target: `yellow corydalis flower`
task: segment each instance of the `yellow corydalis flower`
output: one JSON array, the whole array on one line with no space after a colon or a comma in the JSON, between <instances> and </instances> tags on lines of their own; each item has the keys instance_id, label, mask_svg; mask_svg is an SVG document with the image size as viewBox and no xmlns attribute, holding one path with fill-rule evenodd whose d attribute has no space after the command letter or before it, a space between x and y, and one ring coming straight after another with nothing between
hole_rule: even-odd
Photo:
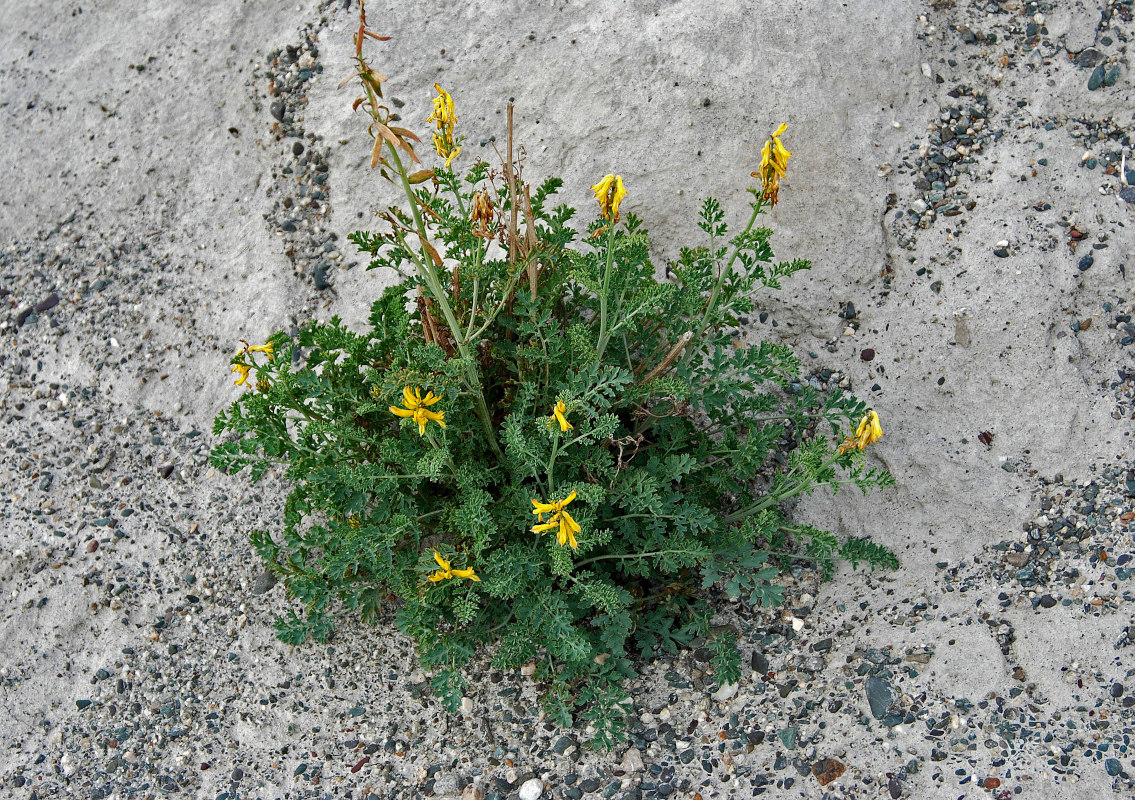
<instances>
[{"instance_id":1,"label":"yellow corydalis flower","mask_svg":"<svg viewBox=\"0 0 1135 800\"><path fill-rule=\"evenodd\" d=\"M577 493L573 491L565 499L551 503L542 503L536 500L532 500L534 508L532 513L537 515L540 523L531 528L532 532L540 533L558 528L557 538L560 545L568 545L574 550L579 548L575 536L582 529L565 509L577 497ZM551 518L545 524L542 520L544 514L552 514Z\"/></svg>"},{"instance_id":2,"label":"yellow corydalis flower","mask_svg":"<svg viewBox=\"0 0 1135 800\"><path fill-rule=\"evenodd\" d=\"M246 348L246 351L250 353L255 352L259 352L264 353L271 361L274 357L274 347L272 342L269 342L263 345L250 346Z\"/></svg>"},{"instance_id":3,"label":"yellow corydalis flower","mask_svg":"<svg viewBox=\"0 0 1135 800\"><path fill-rule=\"evenodd\" d=\"M423 399L420 388L407 386L403 389L404 407L390 406L388 410L400 417L410 418L419 425L420 436L424 435L427 422L432 420L438 423L442 428L446 427L444 421L444 412L429 411L427 407L437 402L441 399L429 391Z\"/></svg>"},{"instance_id":4,"label":"yellow corydalis flower","mask_svg":"<svg viewBox=\"0 0 1135 800\"><path fill-rule=\"evenodd\" d=\"M434 550L432 555L440 568L429 576L428 581L433 582L437 582L454 578L466 578L477 582L482 581L475 573L474 568L460 569L455 569L451 568L450 562L443 557L438 550Z\"/></svg>"},{"instance_id":5,"label":"yellow corydalis flower","mask_svg":"<svg viewBox=\"0 0 1135 800\"><path fill-rule=\"evenodd\" d=\"M438 131L433 134L433 141L437 154L446 160L445 165L448 170L453 161L462 150L454 135L457 120L454 101L448 93L435 83L435 88L439 95L433 100L433 113L427 118L426 123L435 123Z\"/></svg>"},{"instance_id":6,"label":"yellow corydalis flower","mask_svg":"<svg viewBox=\"0 0 1135 800\"><path fill-rule=\"evenodd\" d=\"M233 382L236 385L244 385L248 379L251 368L250 366L243 364L232 364L231 371L239 373L239 378Z\"/></svg>"},{"instance_id":7,"label":"yellow corydalis flower","mask_svg":"<svg viewBox=\"0 0 1135 800\"><path fill-rule=\"evenodd\" d=\"M552 414L548 421L549 426L554 422L559 422L561 432L565 432L574 428L566 419L565 414L567 410L566 406L563 401L557 401Z\"/></svg>"},{"instance_id":8,"label":"yellow corydalis flower","mask_svg":"<svg viewBox=\"0 0 1135 800\"><path fill-rule=\"evenodd\" d=\"M619 206L627 194L621 176L608 174L598 183L591 187L600 206L601 215L608 220L617 222L619 218Z\"/></svg>"},{"instance_id":9,"label":"yellow corydalis flower","mask_svg":"<svg viewBox=\"0 0 1135 800\"><path fill-rule=\"evenodd\" d=\"M864 450L867 446L879 440L883 435L878 414L873 410L869 410L861 421L854 436L847 437L843 444L838 448L841 455L852 449Z\"/></svg>"},{"instance_id":10,"label":"yellow corydalis flower","mask_svg":"<svg viewBox=\"0 0 1135 800\"><path fill-rule=\"evenodd\" d=\"M762 152L762 159L758 171L751 173L752 177L758 177L762 184L765 199L775 206L778 199L779 181L786 176L787 162L792 153L785 148L779 138L786 130L786 124L781 124L764 145Z\"/></svg>"}]
</instances>

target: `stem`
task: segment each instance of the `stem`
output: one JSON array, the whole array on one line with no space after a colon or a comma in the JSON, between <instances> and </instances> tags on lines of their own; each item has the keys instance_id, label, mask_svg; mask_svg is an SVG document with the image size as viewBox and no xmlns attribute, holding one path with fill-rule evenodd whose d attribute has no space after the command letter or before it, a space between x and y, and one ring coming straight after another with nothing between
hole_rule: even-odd
<instances>
[{"instance_id":1,"label":"stem","mask_svg":"<svg viewBox=\"0 0 1135 800\"><path fill-rule=\"evenodd\" d=\"M553 473L555 461L558 454L561 440L561 433L557 431L554 434L553 446L547 466L547 473L548 487L550 495L554 495L554 478Z\"/></svg>"},{"instance_id":2,"label":"stem","mask_svg":"<svg viewBox=\"0 0 1135 800\"><path fill-rule=\"evenodd\" d=\"M465 342L471 341L472 337L472 331L476 315L480 281L479 277L475 276L473 282L472 302L470 306L469 320L469 324L464 337ZM480 262L480 250L478 249L478 256L477 261Z\"/></svg>"},{"instance_id":3,"label":"stem","mask_svg":"<svg viewBox=\"0 0 1135 800\"><path fill-rule=\"evenodd\" d=\"M458 479L455 466L451 456L446 453L446 463L450 471L455 483L457 483ZM434 434L432 430L427 429L426 436L432 446L436 449L441 450L442 448L434 437Z\"/></svg>"},{"instance_id":4,"label":"stem","mask_svg":"<svg viewBox=\"0 0 1135 800\"><path fill-rule=\"evenodd\" d=\"M422 276L440 308L462 358L466 383L474 395L474 407L492 451L499 458L503 458L503 454L497 442L474 357L468 346L468 342L460 339L460 327L433 265L427 256L417 262ZM424 243L427 239L425 226L418 205L418 201L408 180L404 166L395 148L391 147L391 154L405 193L410 203L417 231Z\"/></svg>"},{"instance_id":5,"label":"stem","mask_svg":"<svg viewBox=\"0 0 1135 800\"><path fill-rule=\"evenodd\" d=\"M607 303L614 256L614 241L615 229L613 220L609 223L607 246L607 259L604 271L603 283L599 298L600 302L600 333L597 348L596 360L601 361L610 335Z\"/></svg>"},{"instance_id":6,"label":"stem","mask_svg":"<svg viewBox=\"0 0 1135 800\"><path fill-rule=\"evenodd\" d=\"M756 503L722 518L723 522L727 524L741 520L753 514L796 496L812 487L807 475L803 475L799 482L790 486L784 486L780 491L772 492ZM836 462L840 455L838 451L817 469L817 473L822 471ZM855 481L827 481L824 485L844 485ZM796 471L795 469L785 477L790 477Z\"/></svg>"},{"instance_id":7,"label":"stem","mask_svg":"<svg viewBox=\"0 0 1135 800\"><path fill-rule=\"evenodd\" d=\"M709 316L715 308L717 299L726 277L731 274L733 265L740 252L740 245L734 247L733 252L725 267L717 278L698 325L694 338L700 342L701 338L709 324ZM762 209L762 203L758 200L753 206L753 211L741 237L749 233ZM688 349L685 355L685 361L689 360L698 348Z\"/></svg>"},{"instance_id":8,"label":"stem","mask_svg":"<svg viewBox=\"0 0 1135 800\"><path fill-rule=\"evenodd\" d=\"M592 563L605 560L628 560L639 559L663 555L672 554L699 553L704 551L697 551L686 549L673 549L669 550L663 550L634 554L613 554L597 556L578 562L574 565L577 569Z\"/></svg>"}]
</instances>

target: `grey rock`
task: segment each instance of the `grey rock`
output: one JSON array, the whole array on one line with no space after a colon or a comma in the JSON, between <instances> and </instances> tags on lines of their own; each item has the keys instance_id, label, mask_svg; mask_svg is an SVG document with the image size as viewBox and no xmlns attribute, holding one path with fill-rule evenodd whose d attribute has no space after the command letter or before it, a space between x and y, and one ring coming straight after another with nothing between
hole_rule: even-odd
<instances>
[{"instance_id":1,"label":"grey rock","mask_svg":"<svg viewBox=\"0 0 1135 800\"><path fill-rule=\"evenodd\" d=\"M270 571L264 570L255 580L251 592L252 595L257 596L265 594L275 586L278 581L277 577Z\"/></svg>"}]
</instances>

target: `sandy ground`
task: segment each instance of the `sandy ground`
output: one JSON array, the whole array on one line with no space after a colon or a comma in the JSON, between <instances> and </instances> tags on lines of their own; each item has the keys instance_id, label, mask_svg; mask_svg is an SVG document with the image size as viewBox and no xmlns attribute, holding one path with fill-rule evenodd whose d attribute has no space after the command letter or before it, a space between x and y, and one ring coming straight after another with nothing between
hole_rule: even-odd
<instances>
[{"instance_id":1,"label":"sandy ground","mask_svg":"<svg viewBox=\"0 0 1135 800\"><path fill-rule=\"evenodd\" d=\"M1129 67L1132 6L1122 2L670 3L666 2L370 4L371 26L394 37L376 56L405 120L422 130L436 81L457 99L468 157L489 157L513 97L527 178L561 175L564 201L587 208L589 185L608 171L621 173L663 264L692 234L699 199L713 194L739 215L763 139L783 120L793 158L771 225L778 256L811 258L814 268L766 298L748 336L792 343L811 374L831 369L880 413L886 434L871 456L895 474L897 487L868 497L817 495L799 504L798 518L845 535L869 535L900 553L902 570L870 577L847 570L797 601L791 620L722 607L756 657L735 696L711 698L689 656L645 664L634 711L642 729L670 728L610 754L558 748L562 733L536 724L531 681L517 674L474 679L474 713L447 721L389 619L369 628L345 622L331 646L286 647L272 638L271 619L288 606L280 587L265 592L246 533L273 524L283 488L271 478L253 487L208 468L212 418L234 398L226 361L238 342L335 314L360 327L385 277L364 270L346 237L394 197L367 167L369 144L347 88L356 11L337 2L7 2L0 6L0 104L6 119L0 199L0 481L0 674L4 715L0 791L16 796L328 796L515 795L536 779L547 797L578 797L588 779L609 796L750 796L761 774L769 796L944 797L1130 796L1129 707L1111 688L1133 669L1123 559L1132 546L1132 417L1132 202L1123 167L1135 121ZM1044 548L1028 532L1052 526L1094 482L1103 487L1074 547L1055 547L1049 576L1020 575ZM870 708L864 685L882 679L910 719L888 720ZM825 788L808 769L828 757L848 770ZM923 163L942 170L942 188L917 183ZM293 144L321 157L300 178ZM1038 718L1036 739L997 726Z\"/></svg>"}]
</instances>

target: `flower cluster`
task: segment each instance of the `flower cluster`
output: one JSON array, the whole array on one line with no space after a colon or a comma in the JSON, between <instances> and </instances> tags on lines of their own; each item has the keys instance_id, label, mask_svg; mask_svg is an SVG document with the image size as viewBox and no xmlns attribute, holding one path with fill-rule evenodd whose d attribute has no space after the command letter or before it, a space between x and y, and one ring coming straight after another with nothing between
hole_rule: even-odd
<instances>
[{"instance_id":1,"label":"flower cluster","mask_svg":"<svg viewBox=\"0 0 1135 800\"><path fill-rule=\"evenodd\" d=\"M554 421L559 424L561 432L565 432L569 430L573 429L573 425L567 421L565 414L567 410L566 406L562 400L557 402L552 415L548 420L549 427Z\"/></svg>"},{"instance_id":2,"label":"flower cluster","mask_svg":"<svg viewBox=\"0 0 1135 800\"><path fill-rule=\"evenodd\" d=\"M250 354L257 353L262 353L271 361L274 357L274 350L272 342L261 345L250 346L247 342L243 342L244 346L231 361L231 372L238 372L238 378L234 381L234 385L246 385L251 371L258 366ZM261 378L257 383L257 388L264 392L266 386L266 379Z\"/></svg>"},{"instance_id":3,"label":"flower cluster","mask_svg":"<svg viewBox=\"0 0 1135 800\"><path fill-rule=\"evenodd\" d=\"M420 436L425 434L427 422L434 421L445 429L444 412L434 412L427 408L442 399L434 395L432 391L428 391L424 397L422 397L420 388L407 386L403 390L403 402L404 408L393 406L388 407L390 412L400 417L411 418L419 427Z\"/></svg>"},{"instance_id":4,"label":"flower cluster","mask_svg":"<svg viewBox=\"0 0 1135 800\"><path fill-rule=\"evenodd\" d=\"M433 102L433 113L426 119L426 123L436 123L437 129L433 136L433 141L437 154L445 160L445 168L449 168L452 162L461 152L460 142L455 138L455 128L457 120L454 101L450 95L437 84L434 84L438 95Z\"/></svg>"},{"instance_id":5,"label":"flower cluster","mask_svg":"<svg viewBox=\"0 0 1135 800\"><path fill-rule=\"evenodd\" d=\"M460 569L456 569L452 568L450 562L441 555L439 551L433 550L433 556L439 567L439 569L426 578L431 582L438 582L455 578L465 578L477 582L482 581L475 573L474 568Z\"/></svg>"},{"instance_id":6,"label":"flower cluster","mask_svg":"<svg viewBox=\"0 0 1135 800\"><path fill-rule=\"evenodd\" d=\"M597 183L591 187L600 206L601 215L607 220L615 222L619 221L619 208L622 201L627 195L621 176L608 174Z\"/></svg>"},{"instance_id":7,"label":"flower cluster","mask_svg":"<svg viewBox=\"0 0 1135 800\"><path fill-rule=\"evenodd\" d=\"M762 183L764 199L774 206L778 202L779 181L786 176L788 158L792 155L782 144L779 137L785 133L787 125L782 123L766 142L762 150L762 159L758 171L751 173L752 177L758 177Z\"/></svg>"},{"instance_id":8,"label":"flower cluster","mask_svg":"<svg viewBox=\"0 0 1135 800\"><path fill-rule=\"evenodd\" d=\"M853 449L862 451L869 445L879 440L883 435L878 414L873 410L869 410L861 420L854 436L848 436L840 446L838 451L841 455Z\"/></svg>"},{"instance_id":9,"label":"flower cluster","mask_svg":"<svg viewBox=\"0 0 1135 800\"><path fill-rule=\"evenodd\" d=\"M532 513L538 516L540 523L531 528L532 532L540 533L551 530L557 529L557 538L560 545L568 545L574 550L579 548L575 535L582 529L565 509L572 502L576 499L577 494L574 490L565 499L546 504L536 500L531 501L534 507ZM551 518L546 523L542 521L544 514L552 514Z\"/></svg>"}]
</instances>

